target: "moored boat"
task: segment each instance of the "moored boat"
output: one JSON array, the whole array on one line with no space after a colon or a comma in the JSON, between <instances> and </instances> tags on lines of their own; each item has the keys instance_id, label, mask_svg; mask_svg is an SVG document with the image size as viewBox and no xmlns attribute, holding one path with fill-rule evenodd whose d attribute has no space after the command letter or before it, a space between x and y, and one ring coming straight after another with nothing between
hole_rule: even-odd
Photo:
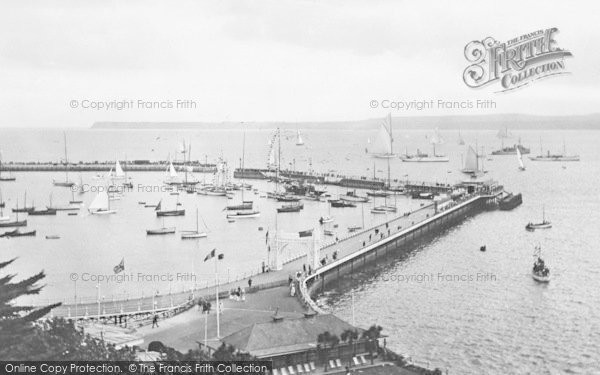
<instances>
[{"instance_id":1,"label":"moored boat","mask_svg":"<svg viewBox=\"0 0 600 375\"><path fill-rule=\"evenodd\" d=\"M304 205L301 203L291 203L293 204L284 205L281 207L277 208L277 212L279 213L292 212L298 212L303 209Z\"/></svg>"},{"instance_id":2,"label":"moored boat","mask_svg":"<svg viewBox=\"0 0 600 375\"><path fill-rule=\"evenodd\" d=\"M10 238L15 237L19 237L36 236L36 230L25 232L21 232L19 229L15 229L15 230L7 232L3 233L5 234L0 235L0 237L8 237Z\"/></svg>"},{"instance_id":3,"label":"moored boat","mask_svg":"<svg viewBox=\"0 0 600 375\"><path fill-rule=\"evenodd\" d=\"M536 281L542 283L548 283L550 280L550 269L546 266L544 261L541 256L541 246L536 246L534 253L534 258L535 258L532 271L532 278Z\"/></svg>"},{"instance_id":4,"label":"moored boat","mask_svg":"<svg viewBox=\"0 0 600 375\"><path fill-rule=\"evenodd\" d=\"M226 214L227 219L234 219L251 218L255 218L260 216L260 212L258 211L238 211L240 212L230 213Z\"/></svg>"},{"instance_id":5,"label":"moored boat","mask_svg":"<svg viewBox=\"0 0 600 375\"><path fill-rule=\"evenodd\" d=\"M116 214L117 210L111 209L110 204L110 200L106 189L99 192L97 196L93 200L88 208L88 212L93 215L99 215Z\"/></svg>"},{"instance_id":6,"label":"moored boat","mask_svg":"<svg viewBox=\"0 0 600 375\"><path fill-rule=\"evenodd\" d=\"M331 207L337 208L356 207L356 205L350 202L346 201L339 199L341 200L329 200Z\"/></svg>"},{"instance_id":7,"label":"moored boat","mask_svg":"<svg viewBox=\"0 0 600 375\"><path fill-rule=\"evenodd\" d=\"M502 210L511 210L518 206L522 204L522 195L521 193L517 194L509 193L501 199L500 198L499 205L499 209Z\"/></svg>"},{"instance_id":8,"label":"moored boat","mask_svg":"<svg viewBox=\"0 0 600 375\"><path fill-rule=\"evenodd\" d=\"M0 222L0 227L18 227L27 226L27 220L25 220L19 221L18 219L14 221L6 221Z\"/></svg>"},{"instance_id":9,"label":"moored boat","mask_svg":"<svg viewBox=\"0 0 600 375\"><path fill-rule=\"evenodd\" d=\"M53 179L53 182L54 186L63 187L71 187L75 185L75 183L74 182L69 180L69 176L68 174L69 170L69 166L67 150L67 144L66 133L63 132L64 142L64 154L65 176L65 180L63 181L57 181Z\"/></svg>"},{"instance_id":10,"label":"moored boat","mask_svg":"<svg viewBox=\"0 0 600 375\"><path fill-rule=\"evenodd\" d=\"M176 230L176 228L174 227L165 227L161 228L155 229L150 229L146 230L147 235L159 235L174 234Z\"/></svg>"},{"instance_id":11,"label":"moored boat","mask_svg":"<svg viewBox=\"0 0 600 375\"><path fill-rule=\"evenodd\" d=\"M205 232L199 232L199 213L197 208L196 210L196 230L192 230L184 231L182 232L181 237L183 239L193 239L207 237L207 233Z\"/></svg>"},{"instance_id":12,"label":"moored boat","mask_svg":"<svg viewBox=\"0 0 600 375\"><path fill-rule=\"evenodd\" d=\"M323 216L319 218L319 223L322 224L333 222L333 218L332 218L329 216Z\"/></svg>"},{"instance_id":13,"label":"moored boat","mask_svg":"<svg viewBox=\"0 0 600 375\"><path fill-rule=\"evenodd\" d=\"M46 209L42 209L36 210L38 209L28 212L28 215L33 216L46 216L51 215L55 216L57 212L55 209L47 208Z\"/></svg>"},{"instance_id":14,"label":"moored boat","mask_svg":"<svg viewBox=\"0 0 600 375\"><path fill-rule=\"evenodd\" d=\"M544 207L543 212L542 222L536 223L529 222L526 226L526 230L531 231L533 231L537 229L548 229L552 227L552 223L545 218L545 209Z\"/></svg>"}]
</instances>

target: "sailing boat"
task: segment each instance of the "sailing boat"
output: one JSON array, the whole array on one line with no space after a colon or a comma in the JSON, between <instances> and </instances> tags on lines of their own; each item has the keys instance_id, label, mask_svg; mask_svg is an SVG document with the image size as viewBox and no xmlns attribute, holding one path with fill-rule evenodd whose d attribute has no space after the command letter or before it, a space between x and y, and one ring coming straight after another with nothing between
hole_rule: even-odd
<instances>
[{"instance_id":1,"label":"sailing boat","mask_svg":"<svg viewBox=\"0 0 600 375\"><path fill-rule=\"evenodd\" d=\"M199 232L199 216L198 209L196 209L196 230L194 231L186 231L182 232L181 238L184 239L191 239L207 237L207 233L205 232Z\"/></svg>"},{"instance_id":2,"label":"sailing boat","mask_svg":"<svg viewBox=\"0 0 600 375\"><path fill-rule=\"evenodd\" d=\"M115 172L113 176L112 177L113 180L120 180L125 179L126 176L118 159L117 159L115 163L115 169L114 167Z\"/></svg>"},{"instance_id":3,"label":"sailing boat","mask_svg":"<svg viewBox=\"0 0 600 375\"><path fill-rule=\"evenodd\" d=\"M304 143L299 130L297 130L297 132L296 145L301 146L299 145L304 145Z\"/></svg>"},{"instance_id":4,"label":"sailing boat","mask_svg":"<svg viewBox=\"0 0 600 375\"><path fill-rule=\"evenodd\" d=\"M0 227L16 227L27 226L27 220L19 221L18 212L19 214L18 203L17 201L17 210L12 209L14 210L12 211L16 213L16 220L14 221L10 221L4 220L0 221ZM2 216L1 213L0 216Z\"/></svg>"},{"instance_id":5,"label":"sailing boat","mask_svg":"<svg viewBox=\"0 0 600 375\"><path fill-rule=\"evenodd\" d=\"M53 206L52 201L52 195L50 195L50 205L46 207L48 208L46 209L57 211L76 211L80 209L80 206L76 205L71 205L71 203L72 201L69 202L70 204L66 206Z\"/></svg>"},{"instance_id":6,"label":"sailing boat","mask_svg":"<svg viewBox=\"0 0 600 375\"><path fill-rule=\"evenodd\" d=\"M546 266L544 261L541 256L541 248L538 244L535 249L534 254L534 263L532 271L532 278L536 281L542 283L548 283L550 280L550 269Z\"/></svg>"},{"instance_id":7,"label":"sailing boat","mask_svg":"<svg viewBox=\"0 0 600 375\"><path fill-rule=\"evenodd\" d=\"M480 155L479 156L472 146L469 146L467 152L463 167L464 168L460 171L466 174L470 174L471 176L475 178L487 172L480 165L479 161Z\"/></svg>"},{"instance_id":8,"label":"sailing boat","mask_svg":"<svg viewBox=\"0 0 600 375\"><path fill-rule=\"evenodd\" d=\"M515 155L518 149L521 154L530 154L530 149L525 147L521 145L520 137L518 144L511 146L504 147L504 140L507 139L513 138L513 136L508 129L506 125L504 128L499 130L496 136L501 139L501 149L492 152L492 155Z\"/></svg>"},{"instance_id":9,"label":"sailing boat","mask_svg":"<svg viewBox=\"0 0 600 375\"><path fill-rule=\"evenodd\" d=\"M580 159L579 155L575 154L576 155L566 155L566 146L563 138L563 154L550 154L550 151L548 150L546 155L543 154L541 140L540 138L540 155L534 157L530 157L530 160L535 161L579 161Z\"/></svg>"},{"instance_id":10,"label":"sailing boat","mask_svg":"<svg viewBox=\"0 0 600 375\"><path fill-rule=\"evenodd\" d=\"M410 155L406 153L400 157L403 162L449 162L449 158L444 155L438 155L436 152L436 145L443 144L444 142L443 138L439 135L439 129L435 128L433 136L428 140L433 147L433 153L431 156L425 153L420 152L417 148L417 155Z\"/></svg>"},{"instance_id":11,"label":"sailing boat","mask_svg":"<svg viewBox=\"0 0 600 375\"><path fill-rule=\"evenodd\" d=\"M157 217L168 216L184 216L185 214L185 209L182 208L180 209L179 199L177 199L177 202L174 210L162 210L162 200L160 201L155 210L156 211L156 215Z\"/></svg>"},{"instance_id":12,"label":"sailing boat","mask_svg":"<svg viewBox=\"0 0 600 375\"><path fill-rule=\"evenodd\" d=\"M46 209L36 209L32 211L28 212L28 215L33 216L46 216L50 215L55 216L57 212L57 210L53 208L50 207L52 204L52 195L50 195L49 202L50 202L50 206L47 206Z\"/></svg>"},{"instance_id":13,"label":"sailing boat","mask_svg":"<svg viewBox=\"0 0 600 375\"><path fill-rule=\"evenodd\" d=\"M519 165L519 169L520 171L524 171L526 170L523 162L522 155L518 147L517 150L517 157Z\"/></svg>"},{"instance_id":14,"label":"sailing boat","mask_svg":"<svg viewBox=\"0 0 600 375\"><path fill-rule=\"evenodd\" d=\"M108 194L105 189L100 191L88 208L88 211L92 214L99 215L114 214L118 211L110 208L110 200Z\"/></svg>"},{"instance_id":15,"label":"sailing boat","mask_svg":"<svg viewBox=\"0 0 600 375\"><path fill-rule=\"evenodd\" d=\"M12 212L15 213L28 213L34 210L34 205L28 207L27 204L26 197L27 199L27 193L25 190L24 199L24 206L21 208L17 207L12 209Z\"/></svg>"},{"instance_id":16,"label":"sailing boat","mask_svg":"<svg viewBox=\"0 0 600 375\"><path fill-rule=\"evenodd\" d=\"M227 219L242 218L254 218L260 216L260 211L253 209L253 201L244 201L244 193L245 189L242 188L241 193L242 202L241 205L232 206L228 206L226 210L236 210L236 213L229 213L226 215ZM245 131L243 138L242 159L242 170L244 170L245 158ZM244 180L242 177L242 186L244 186Z\"/></svg>"},{"instance_id":17,"label":"sailing boat","mask_svg":"<svg viewBox=\"0 0 600 375\"><path fill-rule=\"evenodd\" d=\"M543 207L543 218L542 222L538 223L531 223L531 222L526 225L526 229L530 231L534 231L536 229L548 229L552 227L552 225L550 221L546 220L545 215L545 207Z\"/></svg>"},{"instance_id":18,"label":"sailing boat","mask_svg":"<svg viewBox=\"0 0 600 375\"><path fill-rule=\"evenodd\" d=\"M377 158L394 158L397 156L393 152L393 146L392 125L391 112L384 120L381 124L378 135L378 146L377 148L379 152L371 155Z\"/></svg>"},{"instance_id":19,"label":"sailing boat","mask_svg":"<svg viewBox=\"0 0 600 375\"><path fill-rule=\"evenodd\" d=\"M2 166L2 153L0 150L0 181L5 182L14 181L17 179L11 174L13 173L9 173L7 177L6 174L4 177L2 174L3 169Z\"/></svg>"},{"instance_id":20,"label":"sailing boat","mask_svg":"<svg viewBox=\"0 0 600 375\"><path fill-rule=\"evenodd\" d=\"M396 195L394 195L394 207L387 204L388 195L384 195L384 205L380 206L375 206L371 209L371 212L376 214L383 213L387 213L389 212L393 213L397 212L396 201ZM387 161L387 182L385 187L388 191L391 185L390 164L389 158ZM373 199L373 204L375 205L375 199Z\"/></svg>"},{"instance_id":21,"label":"sailing boat","mask_svg":"<svg viewBox=\"0 0 600 375\"><path fill-rule=\"evenodd\" d=\"M174 234L177 228L173 227L165 227L164 222L164 218L163 216L162 223L162 228L154 229L150 229L146 230L147 235L159 235Z\"/></svg>"},{"instance_id":22,"label":"sailing boat","mask_svg":"<svg viewBox=\"0 0 600 375\"><path fill-rule=\"evenodd\" d=\"M3 200L2 192L0 189L0 222L4 222L10 220L10 217L8 216L4 216L3 210L5 206L5 202Z\"/></svg>"},{"instance_id":23,"label":"sailing boat","mask_svg":"<svg viewBox=\"0 0 600 375\"><path fill-rule=\"evenodd\" d=\"M57 181L53 180L53 184L56 186L67 187L71 187L76 184L75 183L71 181L69 181L68 174L69 166L67 150L67 145L66 134L67 133L63 132L64 140L64 154L65 176L65 180L63 181Z\"/></svg>"},{"instance_id":24,"label":"sailing boat","mask_svg":"<svg viewBox=\"0 0 600 375\"><path fill-rule=\"evenodd\" d=\"M74 192L72 189L71 194L71 201L70 199L69 204L82 204L83 202L83 201L79 199L75 199Z\"/></svg>"}]
</instances>

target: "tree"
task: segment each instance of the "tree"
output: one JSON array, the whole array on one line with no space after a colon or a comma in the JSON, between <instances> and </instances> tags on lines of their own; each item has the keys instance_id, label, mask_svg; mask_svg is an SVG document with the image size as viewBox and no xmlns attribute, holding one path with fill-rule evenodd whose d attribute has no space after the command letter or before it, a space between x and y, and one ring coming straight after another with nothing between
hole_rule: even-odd
<instances>
[{"instance_id":1,"label":"tree","mask_svg":"<svg viewBox=\"0 0 600 375\"><path fill-rule=\"evenodd\" d=\"M38 294L43 288L37 284L45 277L43 271L27 279L14 283L15 274L0 277L0 344L0 358L5 360L132 360L136 355L127 349L117 350L113 345L107 345L102 341L93 338L76 329L73 322L58 318L42 320L51 309L61 304L55 304L36 309L32 306L23 306L15 304L14 300L20 297ZM10 265L15 259L0 263L0 270Z\"/></svg>"},{"instance_id":2,"label":"tree","mask_svg":"<svg viewBox=\"0 0 600 375\"><path fill-rule=\"evenodd\" d=\"M363 332L362 337L367 340L367 345L371 359L371 365L374 361L373 354L377 346L376 343L378 338L380 338L383 327L376 325L372 325L369 329Z\"/></svg>"},{"instance_id":3,"label":"tree","mask_svg":"<svg viewBox=\"0 0 600 375\"><path fill-rule=\"evenodd\" d=\"M42 288L37 283L45 277L43 271L27 279L17 282L12 282L16 274L10 274L0 278L0 340L3 344L0 348L0 358L7 360L13 359L16 353L15 348L20 347L23 339L32 334L35 328L34 322L48 313L51 309L61 304L56 304L36 309L32 306L21 306L13 304L12 301L20 297L39 294ZM0 270L1 270L13 263L16 258L0 263Z\"/></svg>"}]
</instances>

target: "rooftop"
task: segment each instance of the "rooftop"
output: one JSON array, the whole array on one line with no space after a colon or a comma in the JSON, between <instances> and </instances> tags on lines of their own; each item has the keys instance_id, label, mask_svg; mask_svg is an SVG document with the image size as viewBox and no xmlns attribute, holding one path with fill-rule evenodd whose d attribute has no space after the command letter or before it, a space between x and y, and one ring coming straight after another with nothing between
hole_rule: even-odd
<instances>
[{"instance_id":1,"label":"rooftop","mask_svg":"<svg viewBox=\"0 0 600 375\"><path fill-rule=\"evenodd\" d=\"M262 323L256 323L220 340L227 345L231 345L239 350L260 358L265 357L304 351L316 348L318 335L327 331L339 337L346 330L356 330L363 332L361 328L356 328L331 314L325 314L301 318L285 319Z\"/></svg>"}]
</instances>

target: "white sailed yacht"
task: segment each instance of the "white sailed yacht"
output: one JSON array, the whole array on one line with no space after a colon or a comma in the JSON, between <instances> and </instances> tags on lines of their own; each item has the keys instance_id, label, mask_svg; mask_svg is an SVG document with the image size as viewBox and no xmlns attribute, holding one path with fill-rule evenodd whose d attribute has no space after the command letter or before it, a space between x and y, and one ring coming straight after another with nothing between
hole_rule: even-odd
<instances>
[{"instance_id":1,"label":"white sailed yacht","mask_svg":"<svg viewBox=\"0 0 600 375\"><path fill-rule=\"evenodd\" d=\"M99 215L114 214L118 211L110 208L110 200L107 191L100 191L88 208L89 214Z\"/></svg>"},{"instance_id":2,"label":"white sailed yacht","mask_svg":"<svg viewBox=\"0 0 600 375\"><path fill-rule=\"evenodd\" d=\"M483 167L479 161L480 156L477 153L472 146L469 146L467 152L461 172L471 175L472 177L476 177L480 176L486 172Z\"/></svg>"},{"instance_id":3,"label":"white sailed yacht","mask_svg":"<svg viewBox=\"0 0 600 375\"><path fill-rule=\"evenodd\" d=\"M373 157L387 159L396 157L396 154L393 153L393 148L392 125L391 114L388 115L381 124L379 131L375 149L376 153L372 153Z\"/></svg>"},{"instance_id":4,"label":"white sailed yacht","mask_svg":"<svg viewBox=\"0 0 600 375\"><path fill-rule=\"evenodd\" d=\"M516 148L516 152L519 165L519 170L521 171L525 171L526 169L523 162L522 155L519 149L520 148Z\"/></svg>"},{"instance_id":5,"label":"white sailed yacht","mask_svg":"<svg viewBox=\"0 0 600 375\"><path fill-rule=\"evenodd\" d=\"M121 180L126 178L125 174L118 160L116 160L115 167L115 172L113 176L112 177L113 180Z\"/></svg>"},{"instance_id":6,"label":"white sailed yacht","mask_svg":"<svg viewBox=\"0 0 600 375\"><path fill-rule=\"evenodd\" d=\"M296 145L300 146L305 144L304 143L304 142L302 138L299 130L297 130Z\"/></svg>"}]
</instances>

